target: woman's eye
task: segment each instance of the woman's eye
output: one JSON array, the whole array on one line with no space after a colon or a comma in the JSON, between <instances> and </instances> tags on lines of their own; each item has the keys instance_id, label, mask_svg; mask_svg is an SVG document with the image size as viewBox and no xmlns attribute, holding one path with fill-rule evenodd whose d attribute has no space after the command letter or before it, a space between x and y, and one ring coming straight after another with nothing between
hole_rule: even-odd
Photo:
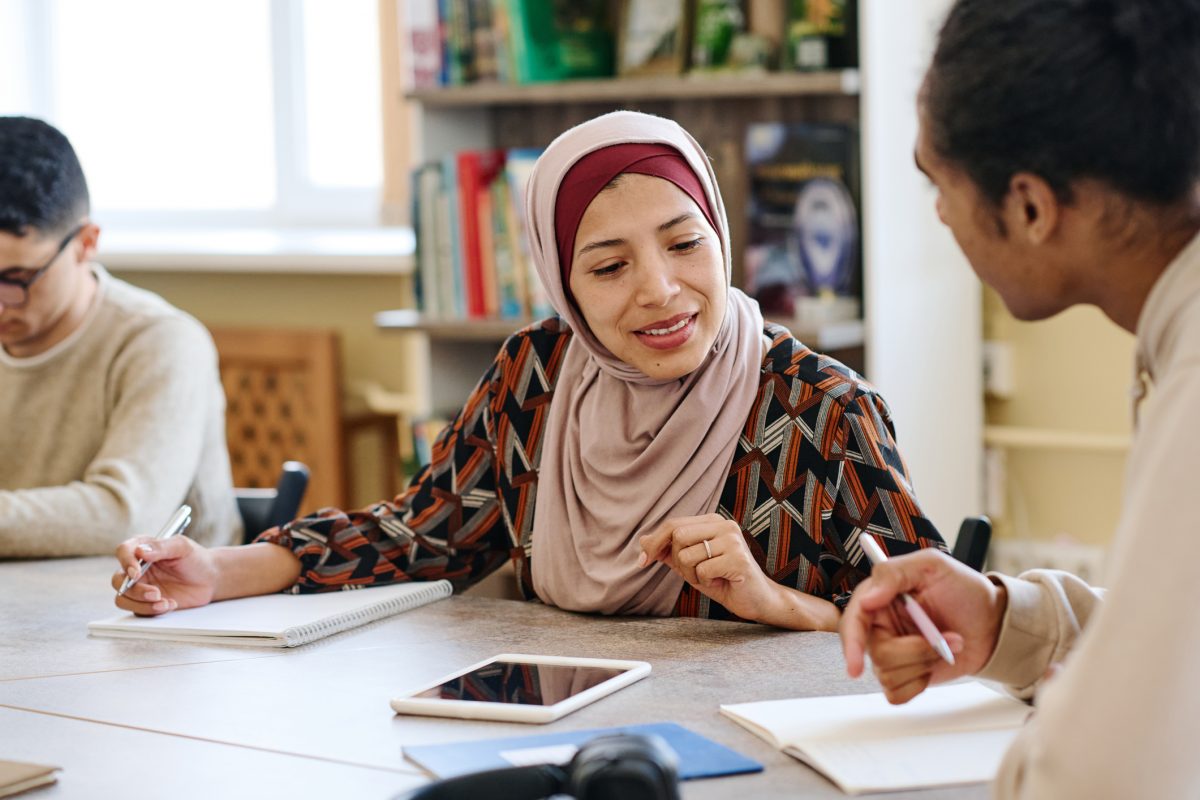
<instances>
[{"instance_id":1,"label":"woman's eye","mask_svg":"<svg viewBox=\"0 0 1200 800\"><path fill-rule=\"evenodd\" d=\"M677 252L689 252L699 247L703 240L701 236L696 239L678 243L671 246L670 250Z\"/></svg>"},{"instance_id":2,"label":"woman's eye","mask_svg":"<svg viewBox=\"0 0 1200 800\"><path fill-rule=\"evenodd\" d=\"M615 274L623 264L622 262L606 265L592 270L592 274L598 277L603 277Z\"/></svg>"}]
</instances>

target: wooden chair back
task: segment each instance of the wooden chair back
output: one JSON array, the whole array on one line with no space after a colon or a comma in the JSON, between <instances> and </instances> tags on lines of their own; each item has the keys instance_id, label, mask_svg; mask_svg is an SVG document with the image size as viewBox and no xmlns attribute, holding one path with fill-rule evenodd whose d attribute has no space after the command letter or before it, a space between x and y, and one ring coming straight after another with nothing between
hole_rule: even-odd
<instances>
[{"instance_id":1,"label":"wooden chair back","mask_svg":"<svg viewBox=\"0 0 1200 800\"><path fill-rule=\"evenodd\" d=\"M218 351L221 377L227 399L226 428L234 485L240 488L275 488L283 463L290 460L305 462L311 473L301 512L305 513L325 506L346 507L346 483L342 423L342 390L339 342L335 331L232 328L210 328Z\"/></svg>"}]
</instances>

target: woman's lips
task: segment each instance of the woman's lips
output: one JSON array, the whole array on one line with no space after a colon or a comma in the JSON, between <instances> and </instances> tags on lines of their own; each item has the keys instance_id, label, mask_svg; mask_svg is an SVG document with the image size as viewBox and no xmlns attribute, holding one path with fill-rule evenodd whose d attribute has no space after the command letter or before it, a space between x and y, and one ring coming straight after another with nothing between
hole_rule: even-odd
<instances>
[{"instance_id":1,"label":"woman's lips","mask_svg":"<svg viewBox=\"0 0 1200 800\"><path fill-rule=\"evenodd\" d=\"M652 325L642 331L635 331L635 335L641 343L653 349L660 350L669 350L677 348L686 343L691 338L695 331L697 314L684 314ZM646 330L667 330L667 333L647 333Z\"/></svg>"}]
</instances>

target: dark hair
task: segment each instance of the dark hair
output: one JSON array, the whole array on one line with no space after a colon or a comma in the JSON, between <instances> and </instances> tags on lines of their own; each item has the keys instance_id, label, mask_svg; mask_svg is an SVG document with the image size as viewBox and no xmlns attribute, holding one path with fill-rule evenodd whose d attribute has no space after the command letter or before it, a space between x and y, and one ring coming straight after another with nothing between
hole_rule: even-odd
<instances>
[{"instance_id":1,"label":"dark hair","mask_svg":"<svg viewBox=\"0 0 1200 800\"><path fill-rule=\"evenodd\" d=\"M0 117L0 230L23 237L31 228L47 234L61 231L74 224L89 211L89 193L82 169L74 150L65 136L54 127L40 120L26 117Z\"/></svg>"},{"instance_id":2,"label":"dark hair","mask_svg":"<svg viewBox=\"0 0 1200 800\"><path fill-rule=\"evenodd\" d=\"M998 204L1007 194L1011 176L1027 170L1045 179L1064 203L1072 200L1071 184L1080 179L1096 179L1135 200L1168 205L1186 200L1200 179L1200 0L957 0L943 25L921 99L931 145L939 156L964 169L991 203Z\"/></svg>"}]
</instances>

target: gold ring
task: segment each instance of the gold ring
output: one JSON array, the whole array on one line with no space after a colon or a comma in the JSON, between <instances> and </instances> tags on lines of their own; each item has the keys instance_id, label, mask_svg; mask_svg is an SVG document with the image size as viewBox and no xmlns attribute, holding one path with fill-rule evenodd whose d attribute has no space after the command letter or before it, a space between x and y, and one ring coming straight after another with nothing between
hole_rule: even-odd
<instances>
[{"instance_id":1,"label":"gold ring","mask_svg":"<svg viewBox=\"0 0 1200 800\"><path fill-rule=\"evenodd\" d=\"M705 548L708 559L712 559L713 555L710 547L709 540L701 540Z\"/></svg>"}]
</instances>

